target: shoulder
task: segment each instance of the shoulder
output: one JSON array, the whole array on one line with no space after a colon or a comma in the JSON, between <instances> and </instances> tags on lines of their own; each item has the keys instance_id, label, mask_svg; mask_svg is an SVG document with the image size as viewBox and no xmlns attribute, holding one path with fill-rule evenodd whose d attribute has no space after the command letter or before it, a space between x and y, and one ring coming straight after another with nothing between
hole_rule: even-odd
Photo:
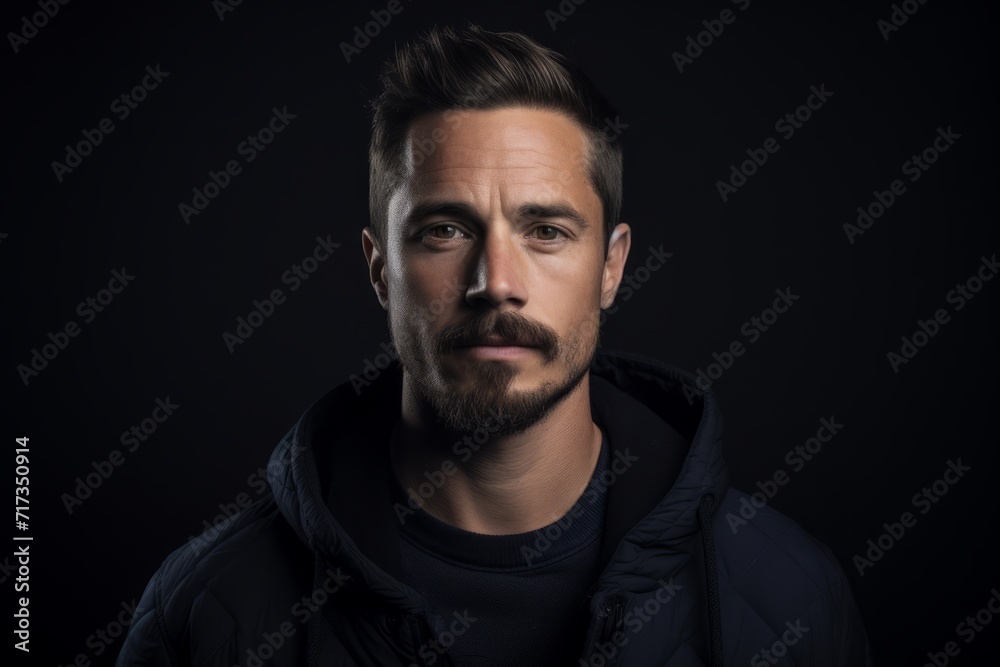
<instances>
[{"instance_id":1,"label":"shoulder","mask_svg":"<svg viewBox=\"0 0 1000 667\"><path fill-rule=\"evenodd\" d=\"M123 647L119 664L184 664L200 647L225 645L235 631L241 614L253 617L264 600L270 605L291 605L300 589L311 581L312 564L303 558L303 551L308 552L277 509L272 497L268 495L177 549L168 556L150 580L136 609L129 634ZM197 636L210 631L211 637Z\"/></svg>"},{"instance_id":2,"label":"shoulder","mask_svg":"<svg viewBox=\"0 0 1000 667\"><path fill-rule=\"evenodd\" d=\"M716 510L713 527L721 595L727 600L731 615L740 617L748 637L753 637L747 648L754 652L772 646L774 642L799 641L796 651L787 646L790 653L802 651L804 656L816 652L830 656L817 664L865 664L868 647L866 635L845 574L832 551L790 518L742 492L730 488Z\"/></svg>"},{"instance_id":3,"label":"shoulder","mask_svg":"<svg viewBox=\"0 0 1000 667\"><path fill-rule=\"evenodd\" d=\"M830 550L807 532L795 521L760 501L759 497L752 497L738 490L730 489L716 510L713 534L721 559L727 567L730 582L735 585L755 579L777 577L784 582L794 583L803 595L819 594L844 580L843 572Z\"/></svg>"}]
</instances>

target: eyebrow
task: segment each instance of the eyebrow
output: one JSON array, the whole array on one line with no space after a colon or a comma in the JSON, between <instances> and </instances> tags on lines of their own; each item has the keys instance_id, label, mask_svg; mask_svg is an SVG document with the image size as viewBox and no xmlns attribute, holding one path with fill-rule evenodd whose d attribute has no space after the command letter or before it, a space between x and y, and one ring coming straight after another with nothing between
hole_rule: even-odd
<instances>
[{"instance_id":1,"label":"eyebrow","mask_svg":"<svg viewBox=\"0 0 1000 667\"><path fill-rule=\"evenodd\" d=\"M576 224L579 228L584 229L588 228L588 223L583 215L570 205L560 203L550 204L526 203L517 208L516 213L518 217L562 218L570 221Z\"/></svg>"},{"instance_id":2,"label":"eyebrow","mask_svg":"<svg viewBox=\"0 0 1000 667\"><path fill-rule=\"evenodd\" d=\"M419 224L428 218L439 215L446 216L452 216L465 219L476 219L477 216L471 206L461 202L437 200L418 202L407 215L404 222L408 228Z\"/></svg>"},{"instance_id":3,"label":"eyebrow","mask_svg":"<svg viewBox=\"0 0 1000 667\"><path fill-rule=\"evenodd\" d=\"M414 226L433 216L452 216L468 220L479 220L480 218L471 205L462 202L441 200L418 202L406 216L404 223L407 227ZM529 202L516 207L515 214L519 218L561 218L575 223L581 230L589 228L589 224L584 216L573 207L563 203L545 204Z\"/></svg>"}]
</instances>

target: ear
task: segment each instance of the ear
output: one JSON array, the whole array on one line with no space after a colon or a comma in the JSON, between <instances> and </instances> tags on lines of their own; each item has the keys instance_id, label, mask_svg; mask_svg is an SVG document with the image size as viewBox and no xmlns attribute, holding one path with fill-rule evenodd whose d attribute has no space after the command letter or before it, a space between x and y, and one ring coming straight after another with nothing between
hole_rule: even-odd
<instances>
[{"instance_id":1,"label":"ear","mask_svg":"<svg viewBox=\"0 0 1000 667\"><path fill-rule=\"evenodd\" d=\"M604 266L602 281L601 308L606 309L613 305L616 293L622 279L631 244L631 234L629 225L625 223L619 223L613 230L609 240L608 251Z\"/></svg>"},{"instance_id":2,"label":"ear","mask_svg":"<svg viewBox=\"0 0 1000 667\"><path fill-rule=\"evenodd\" d=\"M370 281L383 308L387 310L388 296L388 290L385 272L385 258L369 227L365 227L362 232L362 241L363 249L369 268Z\"/></svg>"}]
</instances>

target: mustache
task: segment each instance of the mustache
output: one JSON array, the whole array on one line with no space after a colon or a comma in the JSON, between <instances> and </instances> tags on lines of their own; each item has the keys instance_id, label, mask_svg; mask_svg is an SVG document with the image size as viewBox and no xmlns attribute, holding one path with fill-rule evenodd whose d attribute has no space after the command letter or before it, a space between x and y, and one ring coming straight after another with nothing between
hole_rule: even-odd
<instances>
[{"instance_id":1,"label":"mustache","mask_svg":"<svg viewBox=\"0 0 1000 667\"><path fill-rule=\"evenodd\" d=\"M468 320L447 326L439 332L437 350L441 354L450 352L457 348L480 344L489 336L500 337L509 344L537 348L542 352L547 362L552 361L558 356L559 340L555 330L515 312L488 311L472 317Z\"/></svg>"}]
</instances>

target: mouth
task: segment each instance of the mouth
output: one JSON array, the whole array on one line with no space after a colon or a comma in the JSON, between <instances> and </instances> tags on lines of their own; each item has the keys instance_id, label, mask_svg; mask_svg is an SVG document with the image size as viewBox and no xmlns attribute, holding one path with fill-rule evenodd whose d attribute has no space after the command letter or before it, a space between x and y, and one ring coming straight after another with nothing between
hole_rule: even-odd
<instances>
[{"instance_id":1,"label":"mouth","mask_svg":"<svg viewBox=\"0 0 1000 667\"><path fill-rule=\"evenodd\" d=\"M539 351L537 346L527 343L504 338L499 336L488 336L484 338L459 342L454 347L455 352L482 359L511 359L523 357Z\"/></svg>"}]
</instances>

